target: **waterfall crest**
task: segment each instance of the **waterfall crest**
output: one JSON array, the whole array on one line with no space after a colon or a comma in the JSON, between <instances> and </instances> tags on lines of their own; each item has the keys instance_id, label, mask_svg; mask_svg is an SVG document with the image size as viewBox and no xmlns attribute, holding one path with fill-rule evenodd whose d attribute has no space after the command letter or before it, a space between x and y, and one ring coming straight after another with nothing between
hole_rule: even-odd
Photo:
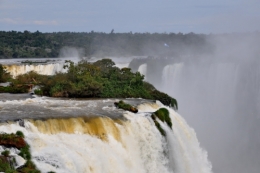
<instances>
[{"instance_id":1,"label":"waterfall crest","mask_svg":"<svg viewBox=\"0 0 260 173\"><path fill-rule=\"evenodd\" d=\"M52 64L34 64L30 65L26 64L24 65L20 64L4 65L4 66L9 73L14 77L18 76L19 75L27 73L31 71L33 71L39 74L46 75L53 75L57 72L65 72L65 68L64 70L63 67L64 63L56 63Z\"/></svg>"},{"instance_id":2,"label":"waterfall crest","mask_svg":"<svg viewBox=\"0 0 260 173\"><path fill-rule=\"evenodd\" d=\"M138 114L128 112L124 112L123 118L119 119L112 119L108 117L101 117L85 118L81 117L56 119L52 118L44 120L25 120L25 127L21 127L16 123L0 124L0 131L10 133L19 130L25 134L25 138L31 147L32 158L38 168L43 172L54 171L58 173L75 173L79 172L108 173L119 173L123 172L136 173L156 173L160 172L169 173L211 173L211 165L207 158L206 152L200 148L196 135L193 129L189 127L183 118L172 109L164 106L159 102L155 103L144 103L138 106L139 110ZM167 133L166 138L162 136L156 127L148 112L153 112L162 107L168 108L173 124L173 129L171 129L165 124L160 122L162 127Z\"/></svg>"}]
</instances>

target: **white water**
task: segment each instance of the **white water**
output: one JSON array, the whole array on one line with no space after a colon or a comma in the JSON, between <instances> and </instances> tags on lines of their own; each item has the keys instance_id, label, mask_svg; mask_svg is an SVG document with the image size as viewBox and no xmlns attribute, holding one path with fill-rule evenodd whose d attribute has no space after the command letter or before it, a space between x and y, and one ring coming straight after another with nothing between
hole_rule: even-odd
<instances>
[{"instance_id":1,"label":"white water","mask_svg":"<svg viewBox=\"0 0 260 173\"><path fill-rule=\"evenodd\" d=\"M66 60L70 60L76 63L80 60L80 59L71 57L71 58L59 58L53 59L31 59L28 61L43 61L43 62L47 60L57 61L58 62L43 64L30 64L32 65L26 64L21 64L21 61L25 61L25 59L21 59L15 60L17 59L12 60L8 60L4 61L5 60L0 60L0 63L4 65L6 69L13 77L33 71L43 75L53 75L58 72L65 72L67 71L63 68L65 61ZM116 65L115 64L116 67L121 68L128 67L132 59L137 57L106 57L108 58L112 58ZM98 60L100 60L103 58L97 58L93 57L93 58L87 60L90 62L94 62Z\"/></svg>"},{"instance_id":2,"label":"white water","mask_svg":"<svg viewBox=\"0 0 260 173\"><path fill-rule=\"evenodd\" d=\"M25 128L21 127L17 124L2 124L0 127L1 132L11 133L20 130L25 134L26 140L31 147L32 157L38 168L43 172L54 171L58 173L83 173L87 172L100 173L120 173L124 172L131 173L157 173L161 172L166 173L211 173L211 165L207 159L207 154L200 147L194 130L188 126L184 119L173 110L168 108L172 120L173 126L172 130L162 123L161 124L167 134L167 138L162 137L149 116L145 112L152 112L163 106L161 103L151 104L143 104L139 106L140 113L136 114L125 112L124 116L127 120L120 123L110 119L102 120L102 127L107 137L105 141L98 137L84 133L79 129L83 128L82 124L73 123L74 131L71 133L61 132L54 133L60 127L52 127L53 131L48 133L40 130L38 126L28 121L25 122ZM114 123L115 127L110 126Z\"/></svg>"},{"instance_id":3,"label":"white water","mask_svg":"<svg viewBox=\"0 0 260 173\"><path fill-rule=\"evenodd\" d=\"M145 76L145 80L146 80L147 68L147 64L143 64L139 66L138 71Z\"/></svg>"},{"instance_id":4,"label":"white water","mask_svg":"<svg viewBox=\"0 0 260 173\"><path fill-rule=\"evenodd\" d=\"M213 164L214 171L219 172L231 173L238 172L259 172L259 155L258 148L260 143L258 131L259 131L260 104L260 68L257 62L253 63L216 62L212 63L181 63L164 66L162 80L162 90L177 99L179 104L179 111L192 126L196 129L199 139L209 152L209 157Z\"/></svg>"},{"instance_id":5,"label":"white water","mask_svg":"<svg viewBox=\"0 0 260 173\"><path fill-rule=\"evenodd\" d=\"M56 63L52 64L46 64L28 65L5 65L6 70L14 77L18 76L19 75L27 73L31 71L33 71L39 74L46 75L53 75L57 72L64 72L67 70L63 69L63 67L64 63Z\"/></svg>"}]
</instances>

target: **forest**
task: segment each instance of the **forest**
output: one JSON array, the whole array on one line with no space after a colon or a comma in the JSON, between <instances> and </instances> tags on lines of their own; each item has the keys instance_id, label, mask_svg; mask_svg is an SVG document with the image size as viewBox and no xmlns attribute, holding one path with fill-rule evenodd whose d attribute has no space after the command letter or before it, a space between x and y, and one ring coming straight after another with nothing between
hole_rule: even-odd
<instances>
[{"instance_id":1,"label":"forest","mask_svg":"<svg viewBox=\"0 0 260 173\"><path fill-rule=\"evenodd\" d=\"M175 56L186 53L187 51L196 54L211 52L214 47L208 43L208 39L209 35L189 33L190 34L176 33L131 33L133 32L125 33L114 33L112 29L111 33L93 32L95 31L87 32L64 32L42 33L38 31L34 32L24 31L25 32L15 31L0 31L0 58L38 58L50 57L52 58L61 56L60 53L61 49L65 47L71 47L76 48L82 57L95 56L144 56Z\"/></svg>"}]
</instances>

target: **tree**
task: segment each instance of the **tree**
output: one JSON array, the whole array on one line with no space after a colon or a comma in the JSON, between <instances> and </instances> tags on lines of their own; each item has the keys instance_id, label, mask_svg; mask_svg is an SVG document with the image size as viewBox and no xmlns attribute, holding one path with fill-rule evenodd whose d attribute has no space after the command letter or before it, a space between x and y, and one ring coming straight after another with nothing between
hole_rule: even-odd
<instances>
[{"instance_id":1,"label":"tree","mask_svg":"<svg viewBox=\"0 0 260 173\"><path fill-rule=\"evenodd\" d=\"M0 64L0 82L5 82L10 78L10 74L6 71L2 64Z\"/></svg>"}]
</instances>

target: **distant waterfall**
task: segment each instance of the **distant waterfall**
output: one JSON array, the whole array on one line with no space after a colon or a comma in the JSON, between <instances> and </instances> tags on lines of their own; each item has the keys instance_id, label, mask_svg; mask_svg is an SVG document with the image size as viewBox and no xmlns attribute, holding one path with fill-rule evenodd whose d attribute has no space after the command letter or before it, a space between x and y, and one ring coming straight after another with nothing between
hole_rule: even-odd
<instances>
[{"instance_id":1,"label":"distant waterfall","mask_svg":"<svg viewBox=\"0 0 260 173\"><path fill-rule=\"evenodd\" d=\"M177 99L179 103L179 111L191 125L195 128L199 138L202 143L206 147L210 154L210 159L217 170L230 173L250 170L255 173L259 165L259 153L257 148L260 144L260 140L256 132L259 131L260 121L260 67L258 63L244 62L213 62L211 63L178 63L167 65L163 68L162 85L161 89ZM253 165L249 168L242 165ZM236 163L244 163L239 165ZM224 165L230 165L225 167Z\"/></svg>"},{"instance_id":2,"label":"distant waterfall","mask_svg":"<svg viewBox=\"0 0 260 173\"><path fill-rule=\"evenodd\" d=\"M65 70L63 68L64 63L55 63L53 64L37 64L27 65L29 64L22 65L24 64L4 65L4 66L9 73L13 76L15 77L19 75L27 73L31 71L37 72L37 73L45 75L53 75L57 72L64 72Z\"/></svg>"},{"instance_id":3,"label":"distant waterfall","mask_svg":"<svg viewBox=\"0 0 260 173\"><path fill-rule=\"evenodd\" d=\"M145 76L145 80L146 79L147 69L147 64L143 64L139 66L138 71Z\"/></svg>"},{"instance_id":4,"label":"distant waterfall","mask_svg":"<svg viewBox=\"0 0 260 173\"><path fill-rule=\"evenodd\" d=\"M147 112L152 112L164 106L160 102L156 103L145 103L138 106L140 113L136 114L125 112L123 119L112 119L108 117L95 117L91 118L77 117L55 119L37 120L25 120L25 127L22 127L15 123L0 124L0 132L15 133L18 129L25 134L25 138L31 147L32 159L38 168L43 172L53 171L59 173L85 173L89 172L96 173L156 173L211 173L211 165L207 158L207 153L201 149L194 130L188 126L184 119L172 109L165 107L170 111L170 115L173 123L172 130L165 124L160 122L161 126L166 132L166 138L160 134ZM13 101L2 102L1 107Z\"/></svg>"},{"instance_id":5,"label":"distant waterfall","mask_svg":"<svg viewBox=\"0 0 260 173\"><path fill-rule=\"evenodd\" d=\"M165 66L163 70L162 82L163 90L168 93L177 98L180 103L180 105L187 106L186 102L192 101L192 105L196 110L200 107L207 107L207 109L211 108L212 112L216 112L220 108L225 109L229 109L228 115L235 113L229 111L234 110L234 102L236 98L236 89L238 78L239 64L228 63L208 64L196 65L179 63L175 64ZM191 108L187 108L187 110L191 110ZM181 109L184 111L186 109Z\"/></svg>"}]
</instances>

